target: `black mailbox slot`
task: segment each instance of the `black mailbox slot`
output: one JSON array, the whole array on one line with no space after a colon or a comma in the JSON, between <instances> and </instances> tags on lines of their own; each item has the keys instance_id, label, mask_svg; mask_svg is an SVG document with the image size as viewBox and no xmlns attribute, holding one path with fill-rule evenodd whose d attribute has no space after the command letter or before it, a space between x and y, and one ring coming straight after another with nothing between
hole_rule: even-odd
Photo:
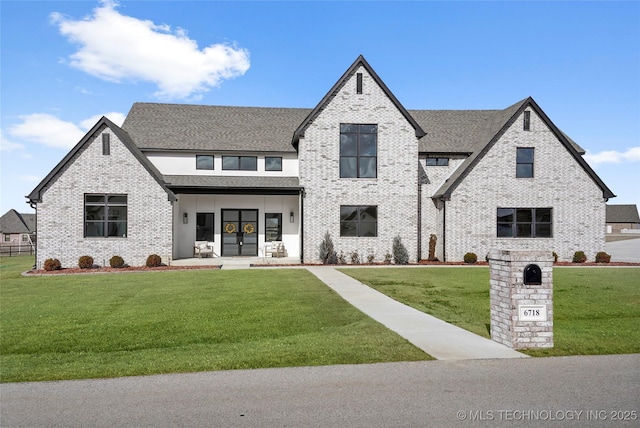
<instances>
[{"instance_id":1,"label":"black mailbox slot","mask_svg":"<svg viewBox=\"0 0 640 428\"><path fill-rule=\"evenodd\" d=\"M524 269L523 276L524 274L524 285L542 285L542 273L541 269L538 265L534 264L528 264Z\"/></svg>"}]
</instances>

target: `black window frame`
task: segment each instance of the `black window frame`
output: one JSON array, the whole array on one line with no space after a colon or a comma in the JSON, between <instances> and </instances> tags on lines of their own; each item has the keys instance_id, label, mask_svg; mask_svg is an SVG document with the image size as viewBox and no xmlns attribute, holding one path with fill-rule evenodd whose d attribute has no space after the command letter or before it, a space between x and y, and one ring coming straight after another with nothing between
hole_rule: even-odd
<instances>
[{"instance_id":1,"label":"black window frame","mask_svg":"<svg viewBox=\"0 0 640 428\"><path fill-rule=\"evenodd\" d=\"M214 242L215 236L215 214L212 212L196 212L196 241L201 241ZM208 218L211 221L207 221Z\"/></svg>"},{"instance_id":2,"label":"black window frame","mask_svg":"<svg viewBox=\"0 0 640 428\"><path fill-rule=\"evenodd\" d=\"M516 147L516 178L534 178L535 162L535 147ZM526 154L530 152L530 156Z\"/></svg>"},{"instance_id":3,"label":"black window frame","mask_svg":"<svg viewBox=\"0 0 640 428\"><path fill-rule=\"evenodd\" d=\"M426 160L426 166L448 166L449 164L449 158L447 157L427 157Z\"/></svg>"},{"instance_id":4,"label":"black window frame","mask_svg":"<svg viewBox=\"0 0 640 428\"><path fill-rule=\"evenodd\" d=\"M196 170L214 170L215 160L215 156L213 155L197 155L195 156L196 160ZM200 165L199 160L205 158L210 158L211 160L211 167L200 167Z\"/></svg>"},{"instance_id":5,"label":"black window frame","mask_svg":"<svg viewBox=\"0 0 640 428\"><path fill-rule=\"evenodd\" d=\"M264 236L265 238L265 242L282 241L282 213L264 213L265 229ZM274 234L273 231L273 227L271 227L269 220L277 218L278 224ZM272 239L273 235L275 234L275 239Z\"/></svg>"},{"instance_id":6,"label":"black window frame","mask_svg":"<svg viewBox=\"0 0 640 428\"><path fill-rule=\"evenodd\" d=\"M356 93L358 94L362 94L363 90L363 77L362 73L357 73L356 76Z\"/></svg>"},{"instance_id":7,"label":"black window frame","mask_svg":"<svg viewBox=\"0 0 640 428\"><path fill-rule=\"evenodd\" d=\"M265 156L265 171L282 171L282 157L280 156ZM268 168L268 159L279 159L279 169Z\"/></svg>"},{"instance_id":8,"label":"black window frame","mask_svg":"<svg viewBox=\"0 0 640 428\"><path fill-rule=\"evenodd\" d=\"M102 154L105 155L110 155L110 134L106 133L102 133Z\"/></svg>"},{"instance_id":9,"label":"black window frame","mask_svg":"<svg viewBox=\"0 0 640 428\"><path fill-rule=\"evenodd\" d=\"M340 237L370 237L374 238L378 236L378 205L340 205ZM374 221L370 220L364 215L371 215L372 208L374 211ZM371 234L371 227L373 224L373 233Z\"/></svg>"},{"instance_id":10,"label":"black window frame","mask_svg":"<svg viewBox=\"0 0 640 428\"><path fill-rule=\"evenodd\" d=\"M524 111L523 114L523 130L526 131L530 131L530 111Z\"/></svg>"},{"instance_id":11,"label":"black window frame","mask_svg":"<svg viewBox=\"0 0 640 428\"><path fill-rule=\"evenodd\" d=\"M257 171L257 156L222 156L222 169L225 170L251 171ZM235 158L235 165L231 166L228 165L229 161Z\"/></svg>"},{"instance_id":12,"label":"black window frame","mask_svg":"<svg viewBox=\"0 0 640 428\"><path fill-rule=\"evenodd\" d=\"M128 238L128 194L85 193L84 196L83 220L85 238ZM102 228L102 234L90 233L94 228L90 226L95 226L96 233ZM124 197L124 202L117 200ZM121 230L122 224L124 225L124 231ZM99 218L92 218L97 215ZM120 212L124 209L124 213ZM117 216L117 218L112 217Z\"/></svg>"},{"instance_id":13,"label":"black window frame","mask_svg":"<svg viewBox=\"0 0 640 428\"><path fill-rule=\"evenodd\" d=\"M373 124L340 123L340 159L339 170L340 178L354 178L377 179L378 164L377 160L378 156L378 124ZM363 160L373 161L375 171L373 176L364 174L361 170L362 167L366 167ZM370 136L374 136L373 141L375 156L363 154L365 144L371 146L371 141L367 142L365 136ZM349 160L355 160L355 175L347 174L346 162ZM352 149L346 147L349 142L355 143L355 153L351 153ZM367 129L374 129L374 132L367 132ZM350 141L349 138L355 138L355 140Z\"/></svg>"},{"instance_id":14,"label":"black window frame","mask_svg":"<svg viewBox=\"0 0 640 428\"><path fill-rule=\"evenodd\" d=\"M541 238L553 238L553 208L549 207L527 208L498 207L496 217L496 236L499 238L518 238L522 239Z\"/></svg>"}]
</instances>

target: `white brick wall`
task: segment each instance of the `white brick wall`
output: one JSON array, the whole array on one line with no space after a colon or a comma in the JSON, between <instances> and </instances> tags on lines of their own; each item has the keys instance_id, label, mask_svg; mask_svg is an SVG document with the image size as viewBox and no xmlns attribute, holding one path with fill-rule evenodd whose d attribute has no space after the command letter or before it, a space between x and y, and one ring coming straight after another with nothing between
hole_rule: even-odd
<instances>
[{"instance_id":1,"label":"white brick wall","mask_svg":"<svg viewBox=\"0 0 640 428\"><path fill-rule=\"evenodd\" d=\"M105 126L75 155L42 192L42 202L37 204L38 258L39 268L47 258L58 258L64 267L76 267L80 256L87 255L93 257L96 264L108 266L109 260L114 254L122 257L131 266L144 265L148 256L155 253L161 256L164 262L168 261L172 252L172 206L167 194L120 140ZM111 193L128 194L128 234L126 238L84 238L84 193ZM104 131L111 134L111 154L107 156L102 155L101 135Z\"/></svg>"},{"instance_id":2,"label":"white brick wall","mask_svg":"<svg viewBox=\"0 0 640 428\"><path fill-rule=\"evenodd\" d=\"M597 252L604 250L605 227L605 203L601 190L557 139L540 118L532 110L531 115L531 131L522 131L522 117L518 118L506 133L502 136L452 194L451 201L446 203L446 258L450 261L462 260L465 252L475 252L482 261L490 249L518 249L555 251L561 260L571 260L575 251L583 250L592 261ZM519 207L524 208L553 207L553 238L496 238L496 215L498 207ZM534 178L515 178L517 147L535 147Z\"/></svg>"},{"instance_id":3,"label":"white brick wall","mask_svg":"<svg viewBox=\"0 0 640 428\"><path fill-rule=\"evenodd\" d=\"M304 262L318 262L318 248L326 231L330 232L337 252L342 251L348 258L352 251L357 251L363 260L372 252L378 261L384 260L384 254L391 251L394 236L400 235L412 261L416 261L418 228L417 208L418 152L415 131L400 112L364 68L360 67L356 73L363 73L363 94L356 94L355 73L338 92L307 129L299 145L300 182L307 192L304 201ZM378 172L376 179L340 179L339 160L340 123L378 124ZM340 205L378 205L378 238L340 237Z\"/></svg>"}]
</instances>

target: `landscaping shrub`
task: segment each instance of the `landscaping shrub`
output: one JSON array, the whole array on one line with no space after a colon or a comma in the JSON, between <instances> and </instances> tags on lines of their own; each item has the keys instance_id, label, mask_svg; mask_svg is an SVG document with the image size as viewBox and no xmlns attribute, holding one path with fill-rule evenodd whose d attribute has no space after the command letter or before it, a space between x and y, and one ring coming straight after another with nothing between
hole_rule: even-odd
<instances>
[{"instance_id":1,"label":"landscaping shrub","mask_svg":"<svg viewBox=\"0 0 640 428\"><path fill-rule=\"evenodd\" d=\"M400 236L396 236L393 240L392 248L394 263L402 265L408 264L409 258L408 252L403 244L402 244Z\"/></svg>"},{"instance_id":2,"label":"landscaping shrub","mask_svg":"<svg viewBox=\"0 0 640 428\"><path fill-rule=\"evenodd\" d=\"M345 264L347 263L345 254L344 254L342 250L341 251L337 258L337 263L340 264Z\"/></svg>"},{"instance_id":3,"label":"landscaping shrub","mask_svg":"<svg viewBox=\"0 0 640 428\"><path fill-rule=\"evenodd\" d=\"M162 265L161 257L157 254L153 254L149 256L148 257L146 261L146 266L149 267L158 267Z\"/></svg>"},{"instance_id":4,"label":"landscaping shrub","mask_svg":"<svg viewBox=\"0 0 640 428\"><path fill-rule=\"evenodd\" d=\"M375 254L371 252L367 255L367 263L372 264L375 262Z\"/></svg>"},{"instance_id":5,"label":"landscaping shrub","mask_svg":"<svg viewBox=\"0 0 640 428\"><path fill-rule=\"evenodd\" d=\"M319 246L319 257L323 264L337 264L337 255L329 232L327 231L324 236L323 240Z\"/></svg>"},{"instance_id":6,"label":"landscaping shrub","mask_svg":"<svg viewBox=\"0 0 640 428\"><path fill-rule=\"evenodd\" d=\"M120 256L116 256L118 255L114 256L109 260L109 263L112 268L122 268L125 266L124 259Z\"/></svg>"},{"instance_id":7,"label":"landscaping shrub","mask_svg":"<svg viewBox=\"0 0 640 428\"><path fill-rule=\"evenodd\" d=\"M609 263L611 258L611 255L610 255L605 252L598 252L596 255L596 262L599 263Z\"/></svg>"},{"instance_id":8,"label":"landscaping shrub","mask_svg":"<svg viewBox=\"0 0 640 428\"><path fill-rule=\"evenodd\" d=\"M79 259L78 263L78 267L82 269L89 269L93 268L94 263L94 259L90 256L81 256Z\"/></svg>"},{"instance_id":9,"label":"landscaping shrub","mask_svg":"<svg viewBox=\"0 0 640 428\"><path fill-rule=\"evenodd\" d=\"M57 259L53 258L49 258L44 261L44 266L43 266L45 271L49 271L60 270L61 268L61 262Z\"/></svg>"},{"instance_id":10,"label":"landscaping shrub","mask_svg":"<svg viewBox=\"0 0 640 428\"><path fill-rule=\"evenodd\" d=\"M388 251L385 255L384 259L384 263L386 264L390 264L392 259L392 256Z\"/></svg>"},{"instance_id":11,"label":"landscaping shrub","mask_svg":"<svg viewBox=\"0 0 640 428\"><path fill-rule=\"evenodd\" d=\"M554 263L557 263L558 259L558 254L555 252L553 252Z\"/></svg>"},{"instance_id":12,"label":"landscaping shrub","mask_svg":"<svg viewBox=\"0 0 640 428\"><path fill-rule=\"evenodd\" d=\"M573 259L573 263L582 263L586 262L587 258L584 252L582 251L576 251L574 254Z\"/></svg>"},{"instance_id":13,"label":"landscaping shrub","mask_svg":"<svg viewBox=\"0 0 640 428\"><path fill-rule=\"evenodd\" d=\"M464 255L463 259L465 263L472 264L476 263L477 259L477 255L475 253L469 252Z\"/></svg>"},{"instance_id":14,"label":"landscaping shrub","mask_svg":"<svg viewBox=\"0 0 640 428\"><path fill-rule=\"evenodd\" d=\"M356 249L350 255L351 263L356 265L361 263L360 257Z\"/></svg>"}]
</instances>

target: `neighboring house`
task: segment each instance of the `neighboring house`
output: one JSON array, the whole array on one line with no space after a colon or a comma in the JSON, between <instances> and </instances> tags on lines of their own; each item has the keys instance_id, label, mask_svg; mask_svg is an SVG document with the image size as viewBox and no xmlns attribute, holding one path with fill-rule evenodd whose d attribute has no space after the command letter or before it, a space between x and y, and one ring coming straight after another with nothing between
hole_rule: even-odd
<instances>
[{"instance_id":1,"label":"neighboring house","mask_svg":"<svg viewBox=\"0 0 640 428\"><path fill-rule=\"evenodd\" d=\"M2 238L0 245L31 245L31 241L35 241L35 229L36 225L35 214L29 214L19 213L15 210L11 209L4 214L0 219L0 235Z\"/></svg>"},{"instance_id":2,"label":"neighboring house","mask_svg":"<svg viewBox=\"0 0 640 428\"><path fill-rule=\"evenodd\" d=\"M391 251L393 238L399 235L413 262L429 257L429 240L435 235L435 258L459 262L468 251L483 259L491 248L554 250L561 259L570 259L580 249L591 258L605 247L605 202L615 196L582 158L583 150L556 127L531 97L502 110L464 111L406 110L361 55L313 109L231 107L144 103L135 103L121 128L103 117L27 197L37 206L39 236L38 264L50 257L59 258L64 265L75 265L79 256L86 254L101 262L119 254L131 265L143 264L148 254L157 253L164 259L192 257L195 240L211 242L218 256L257 256L268 241L283 241L287 255L308 263L318 262L318 247L328 230L337 251L349 256L356 250L363 260L370 254L379 262Z\"/></svg>"},{"instance_id":3,"label":"neighboring house","mask_svg":"<svg viewBox=\"0 0 640 428\"><path fill-rule=\"evenodd\" d=\"M637 207L634 203L633 205L606 205L606 215L607 233L619 233L624 229L640 229L640 216L639 216Z\"/></svg>"}]
</instances>

